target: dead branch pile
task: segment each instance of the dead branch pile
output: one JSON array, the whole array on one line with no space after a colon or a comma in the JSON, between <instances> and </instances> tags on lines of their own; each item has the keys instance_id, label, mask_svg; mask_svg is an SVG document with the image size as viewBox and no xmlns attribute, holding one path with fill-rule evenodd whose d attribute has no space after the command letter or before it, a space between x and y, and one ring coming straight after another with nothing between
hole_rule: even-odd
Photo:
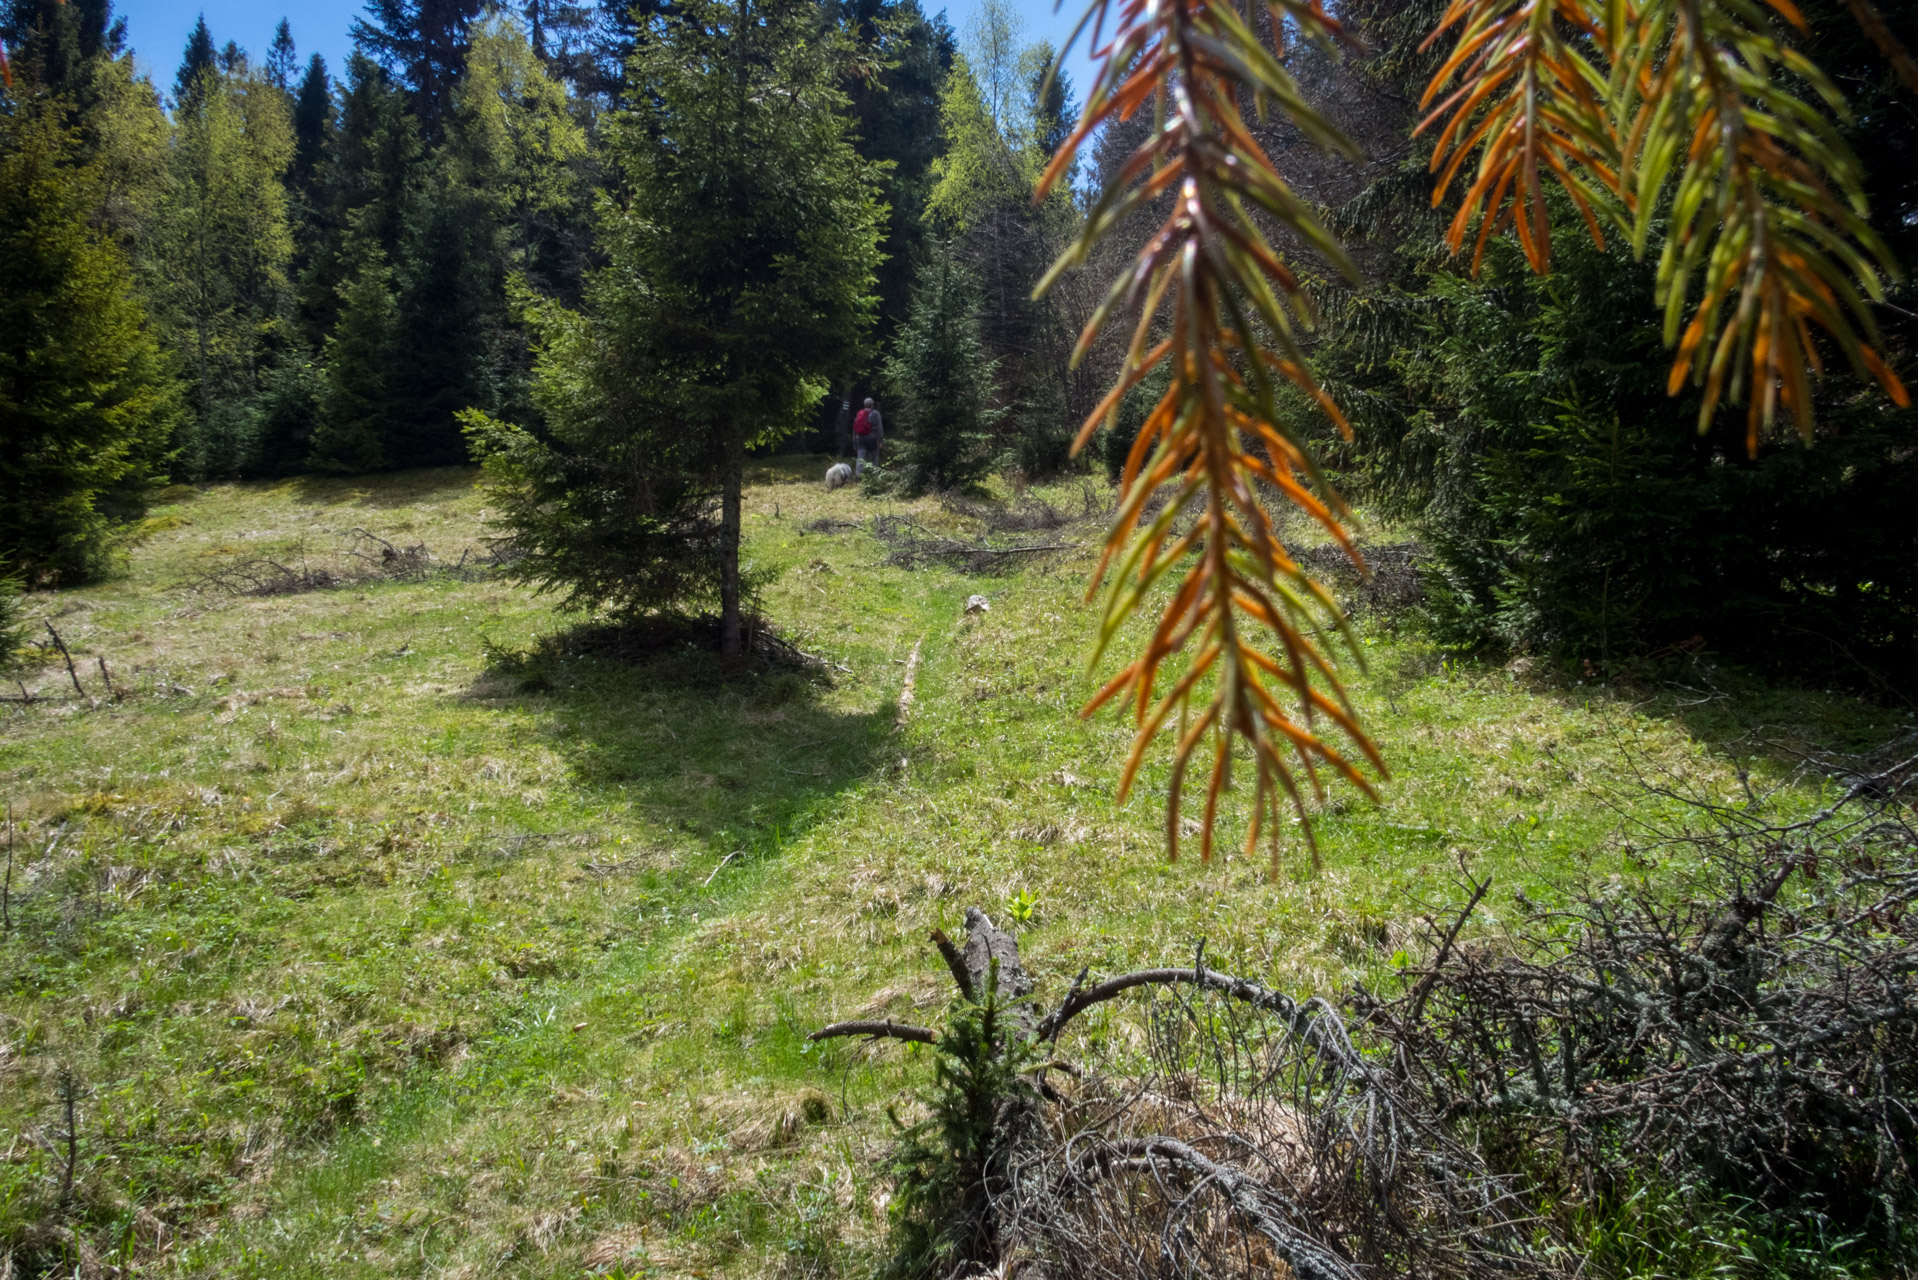
<instances>
[{"instance_id":1,"label":"dead branch pile","mask_svg":"<svg viewBox=\"0 0 1918 1280\"><path fill-rule=\"evenodd\" d=\"M1419 562L1423 557L1423 545L1410 541L1391 543L1361 543L1360 550L1370 574L1361 575L1344 548L1331 544L1294 551L1294 557L1314 578L1336 587L1342 607L1349 616L1398 613L1422 603L1425 597Z\"/></svg>"},{"instance_id":2,"label":"dead branch pile","mask_svg":"<svg viewBox=\"0 0 1918 1280\"><path fill-rule=\"evenodd\" d=\"M340 547L316 560L308 556L303 543L294 557L253 557L198 573L181 585L199 593L233 596L270 597L360 585L377 581L416 581L439 574L471 580L510 564L516 557L508 540L489 540L484 549L464 548L456 563L440 561L424 543L401 546L360 527L343 534Z\"/></svg>"},{"instance_id":3,"label":"dead branch pile","mask_svg":"<svg viewBox=\"0 0 1918 1280\"><path fill-rule=\"evenodd\" d=\"M925 1099L933 1113L998 1118L970 1179L936 1182L927 1152L965 1147L950 1136L906 1131L899 1200L971 1206L898 1274L967 1275L982 1267L1055 1280L1293 1275L1308 1280L1570 1274L1585 1267L1572 1247L1575 1206L1622 1205L1647 1186L1741 1210L1786 1232L1872 1242L1904 1257L1918 1118L1918 734L1872 764L1829 768L1844 789L1826 809L1797 818L1775 817L1756 794L1740 805L1648 782L1687 816L1661 827L1640 826L1621 853L1646 874L1634 883L1615 877L1548 910L1518 894L1515 923L1467 933L1491 881L1468 881L1468 901L1427 917L1425 942L1384 989L1351 991L1342 1006L1299 1000L1204 965L1138 971L1089 986L1084 971L1051 1013L1034 1007L1013 941L972 910L965 954L934 933L962 996L946 1031L876 1021L834 1024L814 1036L866 1035L935 1045L941 1084ZM978 1066L978 1008L1003 995L1008 1009L992 1054L999 1076ZM996 1095L959 1104L997 1078Z\"/></svg>"},{"instance_id":4,"label":"dead branch pile","mask_svg":"<svg viewBox=\"0 0 1918 1280\"><path fill-rule=\"evenodd\" d=\"M1192 967L1138 971L1088 987L1083 972L1061 1005L1042 1017L1031 1007L1015 941L972 908L964 953L934 932L963 999L947 1033L875 1020L834 1024L812 1038L860 1035L936 1044L943 1089L927 1100L934 1113L992 1123L998 1142L969 1161L977 1169L969 1184L925 1168L924 1152L943 1148L909 1130L903 1143L914 1152L899 1199L910 1206L930 1200L913 1182L937 1186L951 1217L903 1271L962 1276L976 1267L1057 1280L1132 1280L1136 1277L1269 1277L1285 1268L1302 1280L1350 1280L1377 1275L1468 1276L1539 1271L1516 1197L1476 1154L1354 1045L1340 1012L1322 1000L1300 1001L1205 966L1202 947ZM1098 1008L1109 1023L1077 1064L1058 1056L1057 1043L1075 1020ZM976 1062L978 1026L990 1025L1001 1000L1025 1016L1000 1018L998 1076ZM1140 1020L1102 1007L1136 990L1152 993ZM1124 1026L1143 1023L1143 1048L1128 1049ZM969 1097L994 1080L1008 1081L997 1096ZM969 1147L950 1132L934 1136L950 1151ZM1034 1122L1039 1097L1050 1105Z\"/></svg>"},{"instance_id":5,"label":"dead branch pile","mask_svg":"<svg viewBox=\"0 0 1918 1280\"><path fill-rule=\"evenodd\" d=\"M936 563L974 574L1003 573L1034 560L1087 546L1084 542L1049 539L1037 541L1028 538L1012 543L996 543L989 538L959 538L929 529L908 516L882 515L872 518L870 529L874 537L887 547L887 563L899 568L914 569Z\"/></svg>"},{"instance_id":6,"label":"dead branch pile","mask_svg":"<svg viewBox=\"0 0 1918 1280\"><path fill-rule=\"evenodd\" d=\"M1376 1275L1462 1276L1538 1271L1511 1189L1355 1047L1339 1012L1321 999L1300 1003L1251 983L1205 972L1202 963L1175 984L1156 985L1141 1015L1147 1046L1140 1062L1110 1059L1063 1093L1046 1138L1017 1157L1000 1210L1009 1241L1047 1277L1123 1280L1141 1276L1263 1277L1283 1273L1279 1260L1300 1280L1347 1280Z\"/></svg>"},{"instance_id":7,"label":"dead branch pile","mask_svg":"<svg viewBox=\"0 0 1918 1280\"><path fill-rule=\"evenodd\" d=\"M183 584L190 589L204 593L262 597L302 593L339 586L344 581L335 570L324 566L315 566L302 561L290 564L268 557L259 557L221 566L195 575Z\"/></svg>"},{"instance_id":8,"label":"dead branch pile","mask_svg":"<svg viewBox=\"0 0 1918 1280\"><path fill-rule=\"evenodd\" d=\"M1564 909L1537 910L1493 940L1437 947L1434 959L1391 1001L1360 997L1361 1016L1392 1050L1399 1071L1430 1112L1496 1124L1517 1147L1553 1154L1545 1162L1584 1195L1651 1177L1677 1187L1711 1186L1790 1217L1858 1230L1890 1228L1909 1216L1914 1142L1918 1142L1918 953L1918 839L1909 802L1918 765L1914 754L1853 777L1834 805L1797 821L1773 820L1758 809L1669 792L1691 815L1683 825L1641 832L1634 854L1660 877L1580 894Z\"/></svg>"},{"instance_id":9,"label":"dead branch pile","mask_svg":"<svg viewBox=\"0 0 1918 1280\"><path fill-rule=\"evenodd\" d=\"M1100 495L1090 481L1082 481L1079 510L1075 511L1056 505L1028 492L1007 503L993 503L950 493L941 497L941 505L947 512L980 523L988 534L1027 533L1053 531L1091 522L1106 522L1115 508L1113 500Z\"/></svg>"}]
</instances>

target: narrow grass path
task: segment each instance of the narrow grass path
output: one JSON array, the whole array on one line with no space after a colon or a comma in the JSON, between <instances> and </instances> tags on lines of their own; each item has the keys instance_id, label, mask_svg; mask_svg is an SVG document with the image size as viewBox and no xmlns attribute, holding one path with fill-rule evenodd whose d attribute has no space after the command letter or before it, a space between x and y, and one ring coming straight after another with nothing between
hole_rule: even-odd
<instances>
[{"instance_id":1,"label":"narrow grass path","mask_svg":"<svg viewBox=\"0 0 1918 1280\"><path fill-rule=\"evenodd\" d=\"M52 664L25 681L38 700L0 714L0 794L18 814L0 974L0 1247L21 1271L246 1276L864 1275L883 1246L887 1109L924 1074L902 1047L806 1046L808 1029L856 1011L932 1021L947 997L926 931L957 927L965 905L1033 904L1023 941L1046 996L1076 973L1187 957L1202 936L1215 963L1300 992L1330 992L1384 973L1421 904L1447 900L1460 861L1496 877L1493 913L1575 878L1655 875L1617 837L1660 807L1635 781L1653 769L1742 798L1734 767L1711 747L1762 723L1838 744L1878 733L1886 717L1837 698L1764 692L1646 700L1449 661L1415 637L1370 624L1355 696L1396 771L1381 806L1337 790L1317 813L1322 869L1293 838L1275 878L1263 858L1168 865L1161 855L1162 771L1121 811L1110 800L1130 730L1112 717L1083 722L1086 554L992 578L894 568L857 521L901 505L820 488L817 459L764 465L747 495L748 548L766 612L791 640L836 664L830 680L720 671L700 652L664 652L635 667L569 651L550 603L493 572L443 571L486 546L485 500L469 470L176 492L115 583L30 598L76 650L87 698ZM331 589L262 597L205 590L207 577L261 558L349 578ZM359 530L430 550L441 568L419 577L354 579ZM64 1205L63 1070L77 1090L74 1193ZM1783 781L1784 762L1755 753L1744 762L1754 789ZM916 645L912 715L899 725L898 696ZM1812 803L1816 786L1787 788L1773 803ZM927 523L958 519L920 502Z\"/></svg>"}]
</instances>

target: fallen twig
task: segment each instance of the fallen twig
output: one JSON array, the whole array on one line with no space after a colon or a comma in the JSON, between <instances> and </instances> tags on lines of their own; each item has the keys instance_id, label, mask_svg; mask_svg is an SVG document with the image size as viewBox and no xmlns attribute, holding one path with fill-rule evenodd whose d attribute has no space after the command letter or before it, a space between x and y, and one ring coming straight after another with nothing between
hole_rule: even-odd
<instances>
[{"instance_id":1,"label":"fallen twig","mask_svg":"<svg viewBox=\"0 0 1918 1280\"><path fill-rule=\"evenodd\" d=\"M915 679L924 639L923 633L911 651L901 692L898 699L895 729L903 729L908 719L915 695Z\"/></svg>"},{"instance_id":2,"label":"fallen twig","mask_svg":"<svg viewBox=\"0 0 1918 1280\"><path fill-rule=\"evenodd\" d=\"M63 640L49 619L43 619L44 625L64 659L71 680L76 690L83 698L87 695L79 680L73 659Z\"/></svg>"}]
</instances>

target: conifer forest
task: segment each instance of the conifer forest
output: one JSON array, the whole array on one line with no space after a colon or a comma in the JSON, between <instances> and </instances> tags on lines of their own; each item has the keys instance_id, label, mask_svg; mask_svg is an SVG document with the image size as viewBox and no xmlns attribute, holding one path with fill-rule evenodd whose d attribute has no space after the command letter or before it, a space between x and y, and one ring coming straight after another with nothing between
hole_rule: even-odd
<instances>
[{"instance_id":1,"label":"conifer forest","mask_svg":"<svg viewBox=\"0 0 1918 1280\"><path fill-rule=\"evenodd\" d=\"M329 16L290 10L261 49L201 17L166 47L136 47L114 0L0 0L0 1277L873 1277L885 1280L1847 1280L1918 1275L1918 381L1918 3L1906 0L1088 0L964 0L364 0L341 63L304 48Z\"/></svg>"}]
</instances>

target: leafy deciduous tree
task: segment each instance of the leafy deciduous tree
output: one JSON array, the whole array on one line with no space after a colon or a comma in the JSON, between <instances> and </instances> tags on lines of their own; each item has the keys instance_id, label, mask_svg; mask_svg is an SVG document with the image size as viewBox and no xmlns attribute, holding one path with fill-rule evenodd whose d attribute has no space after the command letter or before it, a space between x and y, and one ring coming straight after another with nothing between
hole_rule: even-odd
<instances>
[{"instance_id":1,"label":"leafy deciduous tree","mask_svg":"<svg viewBox=\"0 0 1918 1280\"><path fill-rule=\"evenodd\" d=\"M167 219L164 291L166 314L175 327L180 363L192 373L198 427L185 442L179 464L187 474L234 474L250 465L251 442L244 438L245 405L255 393L266 342L283 321L291 304L286 269L294 251L283 178L294 152L288 97L255 72L206 66L186 84L177 108L172 149L173 184Z\"/></svg>"}]
</instances>

